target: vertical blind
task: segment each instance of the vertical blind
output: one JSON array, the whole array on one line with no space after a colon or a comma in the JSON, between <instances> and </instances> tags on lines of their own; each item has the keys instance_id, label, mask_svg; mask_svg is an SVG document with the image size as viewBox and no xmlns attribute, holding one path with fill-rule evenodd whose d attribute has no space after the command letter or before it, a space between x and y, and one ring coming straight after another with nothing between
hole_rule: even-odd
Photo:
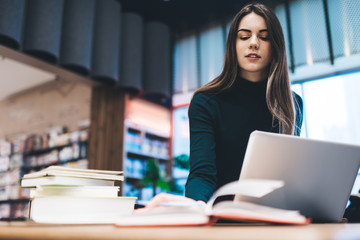
<instances>
[{"instance_id":1,"label":"vertical blind","mask_svg":"<svg viewBox=\"0 0 360 240\"><path fill-rule=\"evenodd\" d=\"M225 47L225 43L223 31L222 27L218 25L214 25L208 27L202 31L199 37L200 49L200 76L201 80L200 82L201 86L204 85L215 78L221 73L223 66L224 53Z\"/></svg>"},{"instance_id":2,"label":"vertical blind","mask_svg":"<svg viewBox=\"0 0 360 240\"><path fill-rule=\"evenodd\" d=\"M328 6L330 17L331 38L334 44L334 53L335 57L346 57L351 55L360 53L360 14L359 16L360 8L360 1L356 0L337 1L333 0L328 2Z\"/></svg>"},{"instance_id":3,"label":"vertical blind","mask_svg":"<svg viewBox=\"0 0 360 240\"><path fill-rule=\"evenodd\" d=\"M330 61L329 49L326 30L324 9L322 0L315 0L307 1L301 0L292 2L290 6L291 30L292 39L293 39L295 67L302 65L312 65L317 62Z\"/></svg>"},{"instance_id":4,"label":"vertical blind","mask_svg":"<svg viewBox=\"0 0 360 240\"><path fill-rule=\"evenodd\" d=\"M196 90L199 86L198 85L198 76L197 55L197 51L196 36L194 33L189 36L184 36L179 39L176 43L174 50L174 86L174 93L185 93Z\"/></svg>"},{"instance_id":5,"label":"vertical blind","mask_svg":"<svg viewBox=\"0 0 360 240\"><path fill-rule=\"evenodd\" d=\"M286 16L286 14L285 5L283 4L281 5L276 6L275 11L276 14L279 20L281 25L285 40L286 54L288 65L289 66L291 66L290 48L289 43L288 22Z\"/></svg>"}]
</instances>

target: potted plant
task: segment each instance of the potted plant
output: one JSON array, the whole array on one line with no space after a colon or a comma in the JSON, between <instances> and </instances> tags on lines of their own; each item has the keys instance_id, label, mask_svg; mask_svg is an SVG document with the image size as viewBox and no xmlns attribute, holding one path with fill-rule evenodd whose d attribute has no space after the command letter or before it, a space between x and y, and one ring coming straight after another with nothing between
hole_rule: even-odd
<instances>
[{"instance_id":1,"label":"potted plant","mask_svg":"<svg viewBox=\"0 0 360 240\"><path fill-rule=\"evenodd\" d=\"M157 187L159 187L165 191L169 191L170 190L169 181L165 178L167 177L162 177L160 171L159 167L157 163L154 159L150 159L152 160L148 160L146 165L145 172L144 176L141 181L142 185L147 186L152 186L153 190L153 196L155 196Z\"/></svg>"}]
</instances>

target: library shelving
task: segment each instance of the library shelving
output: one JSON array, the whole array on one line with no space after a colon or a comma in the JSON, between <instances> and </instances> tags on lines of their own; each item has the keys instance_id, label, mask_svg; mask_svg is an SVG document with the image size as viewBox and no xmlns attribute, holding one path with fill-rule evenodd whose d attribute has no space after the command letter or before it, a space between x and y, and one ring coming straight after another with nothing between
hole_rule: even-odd
<instances>
[{"instance_id":1,"label":"library shelving","mask_svg":"<svg viewBox=\"0 0 360 240\"><path fill-rule=\"evenodd\" d=\"M123 190L122 194L126 196L134 196L138 198L138 200L149 200L153 195L153 189L143 185L141 180L144 178L146 166L150 160L155 161L159 168L161 177L165 178L171 174L171 164L169 150L170 138L168 135L153 131L146 127L134 124L129 121L125 121L125 135L124 156L123 167L125 179L123 183Z\"/></svg>"},{"instance_id":2,"label":"library shelving","mask_svg":"<svg viewBox=\"0 0 360 240\"><path fill-rule=\"evenodd\" d=\"M24 158L23 164L21 168L24 172L37 171L43 168L53 165L61 165L72 162L76 162L83 159L86 159L87 141L76 141L63 145L40 149L28 151L23 154Z\"/></svg>"},{"instance_id":3,"label":"library shelving","mask_svg":"<svg viewBox=\"0 0 360 240\"><path fill-rule=\"evenodd\" d=\"M86 130L69 133L22 136L12 141L0 140L0 221L7 221L26 220L28 213L28 207L30 195L30 188L20 188L20 180L23 175L27 173L40 170L51 165L61 165L78 168L87 168L87 148L88 134Z\"/></svg>"}]
</instances>

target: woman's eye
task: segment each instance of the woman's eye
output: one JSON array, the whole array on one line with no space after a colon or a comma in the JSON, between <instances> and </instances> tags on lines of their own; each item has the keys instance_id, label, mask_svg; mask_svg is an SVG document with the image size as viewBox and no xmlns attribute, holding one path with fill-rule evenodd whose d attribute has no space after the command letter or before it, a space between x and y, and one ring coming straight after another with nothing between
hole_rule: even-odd
<instances>
[{"instance_id":1,"label":"woman's eye","mask_svg":"<svg viewBox=\"0 0 360 240\"><path fill-rule=\"evenodd\" d=\"M268 37L260 36L259 38L262 40L267 41L271 38Z\"/></svg>"},{"instance_id":2,"label":"woman's eye","mask_svg":"<svg viewBox=\"0 0 360 240\"><path fill-rule=\"evenodd\" d=\"M251 37L240 37L241 40L246 40L250 38Z\"/></svg>"}]
</instances>

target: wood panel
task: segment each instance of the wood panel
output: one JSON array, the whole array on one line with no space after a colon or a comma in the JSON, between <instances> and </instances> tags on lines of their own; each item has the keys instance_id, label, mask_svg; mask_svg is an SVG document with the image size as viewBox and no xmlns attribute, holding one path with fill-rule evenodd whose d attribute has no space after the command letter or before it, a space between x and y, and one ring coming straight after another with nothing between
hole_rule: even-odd
<instances>
[{"instance_id":1,"label":"wood panel","mask_svg":"<svg viewBox=\"0 0 360 240\"><path fill-rule=\"evenodd\" d=\"M124 129L124 116L127 94L120 90L105 86L93 88L92 92L90 121L91 119L89 145L88 154L89 168L109 170L122 170L123 162Z\"/></svg>"}]
</instances>

